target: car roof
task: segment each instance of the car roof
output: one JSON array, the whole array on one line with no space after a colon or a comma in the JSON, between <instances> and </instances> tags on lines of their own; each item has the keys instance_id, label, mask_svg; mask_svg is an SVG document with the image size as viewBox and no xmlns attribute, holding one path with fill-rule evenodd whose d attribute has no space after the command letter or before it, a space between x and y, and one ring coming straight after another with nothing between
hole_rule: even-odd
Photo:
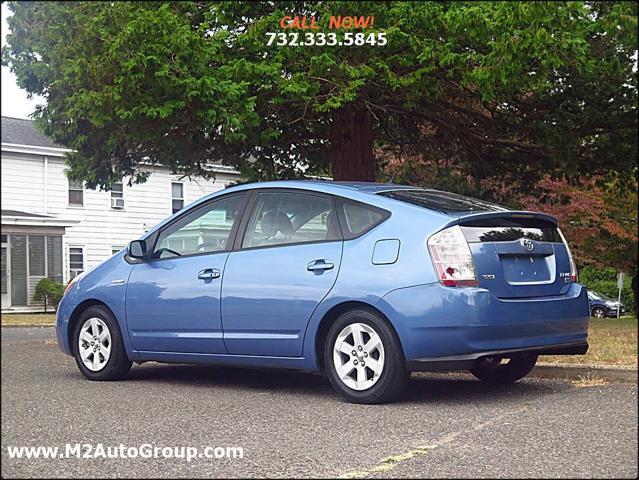
<instances>
[{"instance_id":1,"label":"car roof","mask_svg":"<svg viewBox=\"0 0 639 480\"><path fill-rule=\"evenodd\" d=\"M423 189L422 187L418 187L406 185L389 183L367 182L346 182L332 181L333 184L347 188L373 193L377 193L382 191L386 191L406 189Z\"/></svg>"},{"instance_id":2,"label":"car roof","mask_svg":"<svg viewBox=\"0 0 639 480\"><path fill-rule=\"evenodd\" d=\"M520 211L513 210L493 204L497 211L452 210L444 211L434 207L416 205L409 202L397 200L386 195L375 195L384 192L395 192L405 190L418 190L431 193L440 197L450 196L452 199L459 198L463 199L468 197L449 192L415 186L387 183L363 182L346 182L321 179L317 180L288 180L242 183L234 184L205 196L184 207L190 208L227 193L239 192L258 189L279 188L285 188L307 190L336 195L390 209L398 207L422 212L426 211L433 215L441 216L443 222L449 219L451 225L460 219L485 219L507 215L522 215L544 219L556 223L556 219L549 215L538 212ZM145 234L146 237L167 223L176 215L181 214L177 212L155 226ZM467 200L478 200L469 198Z\"/></svg>"},{"instance_id":3,"label":"car roof","mask_svg":"<svg viewBox=\"0 0 639 480\"><path fill-rule=\"evenodd\" d=\"M279 188L285 188L307 190L337 195L352 199L375 204L389 204L385 202L397 202L393 200L384 198L376 195L372 198L371 194L389 190L412 189L420 188L402 185L367 182L337 182L330 180L280 180L276 181L237 183L207 195L185 206L183 210L188 209L222 195L229 193L246 191L258 189ZM141 238L147 237L181 213L177 212L156 225ZM403 208L419 208L404 203ZM446 215L431 211L432 213L446 217Z\"/></svg>"},{"instance_id":4,"label":"car roof","mask_svg":"<svg viewBox=\"0 0 639 480\"><path fill-rule=\"evenodd\" d=\"M507 211L509 209L491 203L449 192L421 187L388 183L360 182L345 182L326 180L290 180L288 181L273 181L241 184L229 187L225 190L245 190L261 188L295 188L340 195L353 199L368 202L372 200L371 195L376 198L375 202L383 201L383 197L390 197L393 202L400 200L404 207L414 203L420 208L448 216L456 217L469 214ZM431 201L425 203L415 202L402 198L396 198L392 192L410 192L419 191L431 196ZM449 201L459 207L470 207L468 208L452 208L446 205ZM484 207L478 209L479 205ZM473 203L477 207L472 207Z\"/></svg>"},{"instance_id":5,"label":"car roof","mask_svg":"<svg viewBox=\"0 0 639 480\"><path fill-rule=\"evenodd\" d=\"M326 180L282 180L278 181L255 182L238 184L227 187L230 188L236 188L240 187L248 189L257 188L279 187L284 188L288 187L307 188L318 187L322 189L327 187L333 189L341 190L358 191L372 193L384 191L406 189L421 189L421 187L388 183L364 182L349 182Z\"/></svg>"}]
</instances>

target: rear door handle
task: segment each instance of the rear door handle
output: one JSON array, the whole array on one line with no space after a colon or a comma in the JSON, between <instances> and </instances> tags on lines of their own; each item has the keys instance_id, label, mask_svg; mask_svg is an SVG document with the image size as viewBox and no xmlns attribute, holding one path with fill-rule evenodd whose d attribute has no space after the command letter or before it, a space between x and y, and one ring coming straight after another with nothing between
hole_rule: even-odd
<instances>
[{"instance_id":1,"label":"rear door handle","mask_svg":"<svg viewBox=\"0 0 639 480\"><path fill-rule=\"evenodd\" d=\"M209 268L201 270L198 274L198 278L200 279L209 280L219 278L221 273L218 269L210 268Z\"/></svg>"},{"instance_id":2,"label":"rear door handle","mask_svg":"<svg viewBox=\"0 0 639 480\"><path fill-rule=\"evenodd\" d=\"M330 270L334 268L334 264L321 259L322 260L317 260L310 262L307 266L307 270L313 272L323 271Z\"/></svg>"}]
</instances>

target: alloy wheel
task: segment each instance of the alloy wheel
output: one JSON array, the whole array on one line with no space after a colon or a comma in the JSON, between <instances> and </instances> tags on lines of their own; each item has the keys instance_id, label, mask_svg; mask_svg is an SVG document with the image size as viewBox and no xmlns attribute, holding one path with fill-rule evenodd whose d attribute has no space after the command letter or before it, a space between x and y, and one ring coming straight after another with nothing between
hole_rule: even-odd
<instances>
[{"instance_id":1,"label":"alloy wheel","mask_svg":"<svg viewBox=\"0 0 639 480\"><path fill-rule=\"evenodd\" d=\"M385 359L383 343L377 332L369 325L362 323L353 323L345 327L336 338L333 350L333 360L335 369L340 380L349 388L360 391L369 389L377 383L383 371Z\"/></svg>"},{"instance_id":2,"label":"alloy wheel","mask_svg":"<svg viewBox=\"0 0 639 480\"><path fill-rule=\"evenodd\" d=\"M102 370L109 360L111 353L111 335L108 327L102 319L94 317L86 320L80 330L78 341L79 353L82 361L86 368L94 372Z\"/></svg>"}]
</instances>

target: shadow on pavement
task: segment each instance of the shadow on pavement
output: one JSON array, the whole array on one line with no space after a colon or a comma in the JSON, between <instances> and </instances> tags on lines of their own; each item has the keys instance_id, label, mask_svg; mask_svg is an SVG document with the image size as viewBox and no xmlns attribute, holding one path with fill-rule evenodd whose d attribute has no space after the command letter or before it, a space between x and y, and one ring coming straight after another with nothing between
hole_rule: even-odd
<instances>
[{"instance_id":1,"label":"shadow on pavement","mask_svg":"<svg viewBox=\"0 0 639 480\"><path fill-rule=\"evenodd\" d=\"M539 381L531 379L524 379L512 384L500 385L491 384L480 381L468 374L421 374L412 374L409 384L402 401L443 401L459 403L506 399L510 401L525 397L529 398L531 394L539 395L556 393L573 388L569 383L554 381Z\"/></svg>"},{"instance_id":2,"label":"shadow on pavement","mask_svg":"<svg viewBox=\"0 0 639 480\"><path fill-rule=\"evenodd\" d=\"M326 378L317 375L292 371L175 364L162 364L150 363L143 366L134 366L124 382L143 382L190 386L221 388L268 392L306 394L337 397ZM573 388L569 383L558 381L542 381L530 379L507 385L493 385L481 382L468 375L456 374L420 374L412 375L401 402L421 401L474 402L485 400L497 400L501 397L510 401L533 394L550 394Z\"/></svg>"}]
</instances>

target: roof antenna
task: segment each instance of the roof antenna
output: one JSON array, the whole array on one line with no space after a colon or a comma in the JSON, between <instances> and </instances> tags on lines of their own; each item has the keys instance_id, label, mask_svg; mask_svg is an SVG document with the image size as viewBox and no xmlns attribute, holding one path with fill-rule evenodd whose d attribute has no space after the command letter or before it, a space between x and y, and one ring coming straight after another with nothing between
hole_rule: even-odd
<instances>
[{"instance_id":1,"label":"roof antenna","mask_svg":"<svg viewBox=\"0 0 639 480\"><path fill-rule=\"evenodd\" d=\"M390 184L394 184L394 181L399 172L401 167L398 167L396 171L393 174L390 179L388 183Z\"/></svg>"},{"instance_id":2,"label":"roof antenna","mask_svg":"<svg viewBox=\"0 0 639 480\"><path fill-rule=\"evenodd\" d=\"M390 184L394 184L394 181L396 177L399 173L402 168L404 163L402 159L404 156L403 149L403 145L402 147L401 145L400 150L398 157L399 161L397 165L397 168L391 177L388 183Z\"/></svg>"}]
</instances>

